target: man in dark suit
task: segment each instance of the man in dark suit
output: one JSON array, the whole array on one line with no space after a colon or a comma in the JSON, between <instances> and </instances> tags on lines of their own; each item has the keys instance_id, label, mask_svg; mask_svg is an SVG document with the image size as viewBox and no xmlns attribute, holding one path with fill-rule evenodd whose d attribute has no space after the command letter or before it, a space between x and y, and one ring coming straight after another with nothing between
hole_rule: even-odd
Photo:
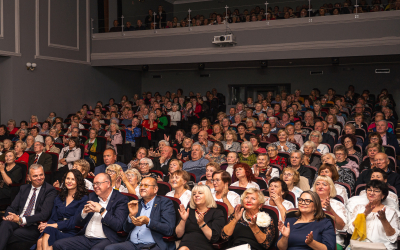
<instances>
[{"instance_id":1,"label":"man in dark suit","mask_svg":"<svg viewBox=\"0 0 400 250\"><path fill-rule=\"evenodd\" d=\"M153 169L161 171L165 174L163 175L167 175L169 171L169 165L168 165L170 161L171 160L175 158L173 155L173 151L172 147L168 146L164 146L160 153L161 154L160 157L154 158L153 161Z\"/></svg>"},{"instance_id":2,"label":"man in dark suit","mask_svg":"<svg viewBox=\"0 0 400 250\"><path fill-rule=\"evenodd\" d=\"M56 189L45 181L45 176L43 166L36 164L32 164L29 169L29 177L32 183L21 186L20 190L10 206L6 210L2 221L0 225L0 249L5 249L7 244L8 245L19 242L32 243L32 246L36 242L40 233L38 229L38 222L48 220L51 215L54 200L57 195Z\"/></svg>"},{"instance_id":3,"label":"man in dark suit","mask_svg":"<svg viewBox=\"0 0 400 250\"><path fill-rule=\"evenodd\" d=\"M123 241L127 238L118 235L117 232L121 230L124 222L128 214L128 209L127 204L129 201L128 197L113 189L110 176L104 173L100 173L95 177L93 182L94 192L89 194L89 199L88 204L85 205L82 211L79 211L75 218L77 226L83 226L82 230L78 232L77 236L58 240L54 243L53 248L61 250L90 249L103 249L108 245L118 243Z\"/></svg>"},{"instance_id":4,"label":"man in dark suit","mask_svg":"<svg viewBox=\"0 0 400 250\"><path fill-rule=\"evenodd\" d=\"M309 181L310 187L312 183L314 177L312 171L308 168L301 164L302 159L303 157L303 153L299 150L295 150L291 152L290 157L290 166L288 167L291 167L299 172L300 176L302 176L308 179Z\"/></svg>"},{"instance_id":5,"label":"man in dark suit","mask_svg":"<svg viewBox=\"0 0 400 250\"><path fill-rule=\"evenodd\" d=\"M39 164L42 166L43 166L45 172L51 171L52 163L52 159L51 155L47 154L48 153L43 153L43 150L44 146L42 142L35 142L34 145L34 152L37 154L33 154L29 156L29 160L28 165L30 166L33 164Z\"/></svg>"},{"instance_id":6,"label":"man in dark suit","mask_svg":"<svg viewBox=\"0 0 400 250\"><path fill-rule=\"evenodd\" d=\"M323 133L323 123L319 121L314 124L314 130L319 131L321 133L322 137L322 142L320 143L325 143L329 144L331 149L333 149L334 145L334 140L333 136L327 133ZM306 137L306 141L308 141L310 140L309 136L311 135L309 133Z\"/></svg>"},{"instance_id":7,"label":"man in dark suit","mask_svg":"<svg viewBox=\"0 0 400 250\"><path fill-rule=\"evenodd\" d=\"M389 165L390 160L389 162L388 156L384 153L377 153L375 156L375 168L379 168L385 171L387 175L387 183L396 188L397 192L397 195L400 196L400 175L390 170ZM372 173L372 169L368 169L364 171L358 177L355 185L356 187L361 184L366 184L370 181Z\"/></svg>"},{"instance_id":8,"label":"man in dark suit","mask_svg":"<svg viewBox=\"0 0 400 250\"><path fill-rule=\"evenodd\" d=\"M388 128L387 121L383 120L379 120L381 121L376 122L376 132L379 133L382 139L383 143L383 145L390 145L394 147L395 149L396 155L398 155L400 154L400 150L399 143L398 143L396 135L389 133L387 131ZM363 146L364 150L366 147L370 142L368 136L364 142Z\"/></svg>"},{"instance_id":9,"label":"man in dark suit","mask_svg":"<svg viewBox=\"0 0 400 250\"><path fill-rule=\"evenodd\" d=\"M94 174L92 173L89 174L93 176L94 176L100 173L105 173L106 168L110 165L112 164L116 164L120 166L123 170L124 171L128 170L128 168L126 164L117 161L117 155L114 149L106 149L103 154L103 156L104 164L103 164L99 166L95 167Z\"/></svg>"},{"instance_id":10,"label":"man in dark suit","mask_svg":"<svg viewBox=\"0 0 400 250\"><path fill-rule=\"evenodd\" d=\"M163 240L163 236L169 236L173 234L175 226L176 216L174 209L173 202L167 198L159 196L156 196L158 189L156 179L149 177L142 179L140 186L140 194L142 198L138 201L135 200L128 203L129 215L124 224L124 231L129 232L129 236L125 242L120 243L107 246L104 250L121 250L140 249L163 250L175 250L175 242L166 242Z\"/></svg>"}]
</instances>

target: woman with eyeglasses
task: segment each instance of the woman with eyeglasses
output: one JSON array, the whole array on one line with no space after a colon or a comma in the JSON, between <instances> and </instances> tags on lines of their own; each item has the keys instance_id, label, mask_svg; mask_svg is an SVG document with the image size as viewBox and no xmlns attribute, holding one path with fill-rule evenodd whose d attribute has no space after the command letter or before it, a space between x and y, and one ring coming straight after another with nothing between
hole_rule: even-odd
<instances>
[{"instance_id":1,"label":"woman with eyeglasses","mask_svg":"<svg viewBox=\"0 0 400 250\"><path fill-rule=\"evenodd\" d=\"M206 166L206 175L205 173L206 180L205 180L198 182L198 185L206 185L211 189L209 190L214 191L213 179L212 178L213 173L220 170L220 164L213 162L209 162Z\"/></svg>"},{"instance_id":2,"label":"woman with eyeglasses","mask_svg":"<svg viewBox=\"0 0 400 250\"><path fill-rule=\"evenodd\" d=\"M236 187L249 188L253 188L260 189L259 185L256 183L256 179L253 173L251 168L247 164L243 163L238 163L234 165L234 169L232 178L237 181L231 184L230 186Z\"/></svg>"},{"instance_id":3,"label":"woman with eyeglasses","mask_svg":"<svg viewBox=\"0 0 400 250\"><path fill-rule=\"evenodd\" d=\"M139 199L141 198L139 190L139 185L142 178L142 177L138 170L134 168L130 169L126 170L128 171L123 172L121 168L120 173L121 181L123 182L124 186L128 191L128 193L136 195ZM120 190L122 189L120 188L119 188Z\"/></svg>"},{"instance_id":4,"label":"woman with eyeglasses","mask_svg":"<svg viewBox=\"0 0 400 250\"><path fill-rule=\"evenodd\" d=\"M228 247L241 246L239 245L249 244L252 249L258 250L269 249L274 241L276 233L275 230L274 222L267 213L260 211L265 201L265 198L261 190L250 188L245 190L240 199L240 205L237 205L232 213L231 212L227 223L223 230L221 236L223 240L228 240Z\"/></svg>"},{"instance_id":5,"label":"woman with eyeglasses","mask_svg":"<svg viewBox=\"0 0 400 250\"><path fill-rule=\"evenodd\" d=\"M121 167L119 165L115 164L111 164L106 168L106 172L111 178L111 185L113 188L113 189L123 193L129 193L128 189L125 186L121 185L122 180L121 175L121 171L123 174L123 171Z\"/></svg>"},{"instance_id":6,"label":"woman with eyeglasses","mask_svg":"<svg viewBox=\"0 0 400 250\"><path fill-rule=\"evenodd\" d=\"M174 172L173 172L170 177L169 182L173 190L167 193L165 196L169 197L173 197L178 199L182 202L180 203L185 206L185 209L187 207L191 197L191 192L189 187L187 183L190 181L190 176L186 171L182 170L178 170Z\"/></svg>"},{"instance_id":7,"label":"woman with eyeglasses","mask_svg":"<svg viewBox=\"0 0 400 250\"><path fill-rule=\"evenodd\" d=\"M355 149L355 148L357 141L355 136L351 134L345 134L347 135L343 135L341 139L341 143L347 150L349 155L351 155L357 157L359 161L357 162L361 163L363 158L362 153L356 150Z\"/></svg>"},{"instance_id":8,"label":"woman with eyeglasses","mask_svg":"<svg viewBox=\"0 0 400 250\"><path fill-rule=\"evenodd\" d=\"M296 213L294 217L287 218L284 223L279 220L278 227L281 234L277 246L279 250L306 249L335 250L336 244L335 233L335 229L329 218L326 218L322 208L320 198L315 192L309 191L304 191L298 200L298 205L299 209Z\"/></svg>"},{"instance_id":9,"label":"woman with eyeglasses","mask_svg":"<svg viewBox=\"0 0 400 250\"><path fill-rule=\"evenodd\" d=\"M216 140L210 148L209 153L203 157L211 162L215 162L219 164L226 162L226 157L223 153L224 151L224 147L222 143Z\"/></svg>"},{"instance_id":10,"label":"woman with eyeglasses","mask_svg":"<svg viewBox=\"0 0 400 250\"><path fill-rule=\"evenodd\" d=\"M141 175L142 175L142 179L149 177L153 177L154 178L157 180L159 176L157 174L153 173L150 172L150 168L151 170L154 166L154 165L151 159L147 158L142 158L140 161L139 165L139 169L138 169Z\"/></svg>"},{"instance_id":11,"label":"woman with eyeglasses","mask_svg":"<svg viewBox=\"0 0 400 250\"><path fill-rule=\"evenodd\" d=\"M140 160L148 156L148 151L145 147L141 147L137 150L136 154L136 158L135 158L128 163L128 169L134 168L139 169L139 164Z\"/></svg>"},{"instance_id":12,"label":"woman with eyeglasses","mask_svg":"<svg viewBox=\"0 0 400 250\"><path fill-rule=\"evenodd\" d=\"M321 144L322 140L323 140L322 135L319 131L315 130L314 130L310 133L309 137L310 141L311 141L315 144L316 148L317 149L315 150L321 154L329 153L329 149L327 145L323 144ZM304 145L303 145L300 150L303 152L304 152Z\"/></svg>"},{"instance_id":13,"label":"woman with eyeglasses","mask_svg":"<svg viewBox=\"0 0 400 250\"><path fill-rule=\"evenodd\" d=\"M182 239L179 246L179 250L210 250L214 249L212 244L218 241L221 235L221 232L226 222L226 218L223 214L222 210L218 209L217 205L212 196L210 189L205 186L198 185L193 188L191 193L189 206L186 210L186 204L180 204L179 212L181 219L175 230L177 237Z\"/></svg>"},{"instance_id":14,"label":"woman with eyeglasses","mask_svg":"<svg viewBox=\"0 0 400 250\"><path fill-rule=\"evenodd\" d=\"M269 158L270 164L275 164L281 166L281 168L286 168L287 166L286 158L282 157L281 158L278 154L278 147L274 144L268 144L266 148L267 149L267 153Z\"/></svg>"},{"instance_id":15,"label":"woman with eyeglasses","mask_svg":"<svg viewBox=\"0 0 400 250\"><path fill-rule=\"evenodd\" d=\"M329 176L322 176L318 176L313 186L313 190L317 193L320 198L323 210L331 213L335 218L336 239L337 249L344 249L344 237L339 233L346 232L347 228L347 211L344 204L339 201L334 199L336 196L336 189L332 180Z\"/></svg>"},{"instance_id":16,"label":"woman with eyeglasses","mask_svg":"<svg viewBox=\"0 0 400 250\"><path fill-rule=\"evenodd\" d=\"M364 218L366 224L364 226L367 228L365 241L375 243L383 243L387 249L397 249L397 240L399 233L400 224L398 215L395 209L394 209L381 203L386 200L389 190L387 183L377 180L371 180L366 186L367 197L369 202L366 205L362 204L357 205L353 210L350 218L348 231L351 235L359 227L355 223L356 219Z\"/></svg>"},{"instance_id":17,"label":"woman with eyeglasses","mask_svg":"<svg viewBox=\"0 0 400 250\"><path fill-rule=\"evenodd\" d=\"M315 167L318 169L321 165L322 163L320 157L314 154L317 148L314 142L310 141L306 141L303 145L303 152L302 165L311 166Z\"/></svg>"},{"instance_id":18,"label":"woman with eyeglasses","mask_svg":"<svg viewBox=\"0 0 400 250\"><path fill-rule=\"evenodd\" d=\"M303 190L298 187L297 186L300 180L300 175L298 171L292 168L284 168L279 178L285 182L287 186L289 191L290 191L295 194L296 199L299 198Z\"/></svg>"}]
</instances>

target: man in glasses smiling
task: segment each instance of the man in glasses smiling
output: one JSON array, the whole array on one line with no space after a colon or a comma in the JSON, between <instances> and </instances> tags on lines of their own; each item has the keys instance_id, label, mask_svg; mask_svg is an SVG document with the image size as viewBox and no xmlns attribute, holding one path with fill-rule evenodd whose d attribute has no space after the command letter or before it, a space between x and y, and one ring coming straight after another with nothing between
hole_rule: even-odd
<instances>
[{"instance_id":1,"label":"man in glasses smiling","mask_svg":"<svg viewBox=\"0 0 400 250\"><path fill-rule=\"evenodd\" d=\"M137 249L168 250L175 249L175 242L165 242L162 237L172 235L174 230L176 217L173 204L171 200L161 196L157 196L158 187L157 182L154 178L148 177L142 180L139 187L141 199L139 201L135 200L128 203L129 215L126 219L123 228L125 232L129 232L129 235L126 241L121 243L111 245L106 247L105 250L122 250Z\"/></svg>"},{"instance_id":2,"label":"man in glasses smiling","mask_svg":"<svg viewBox=\"0 0 400 250\"><path fill-rule=\"evenodd\" d=\"M128 214L128 208L126 204L129 202L128 197L123 195L117 191L113 191L111 183L111 179L109 175L104 173L100 173L95 177L93 182L94 192L89 194L89 200L80 213L75 218L75 222L77 226L83 226L83 229L74 237L62 239L55 242L53 246L56 249L64 250L71 249L103 249L108 245L121 242L125 240L125 238L118 235L117 232L121 230L124 222Z\"/></svg>"}]
</instances>

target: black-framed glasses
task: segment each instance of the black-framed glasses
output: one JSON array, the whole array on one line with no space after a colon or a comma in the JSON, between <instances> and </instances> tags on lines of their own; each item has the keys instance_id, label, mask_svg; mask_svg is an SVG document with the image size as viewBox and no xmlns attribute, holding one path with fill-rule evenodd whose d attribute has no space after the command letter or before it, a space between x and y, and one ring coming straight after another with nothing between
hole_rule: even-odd
<instances>
[{"instance_id":1,"label":"black-framed glasses","mask_svg":"<svg viewBox=\"0 0 400 250\"><path fill-rule=\"evenodd\" d=\"M309 205L312 201L313 203L313 200L309 199L303 199L299 197L300 198L297 198L298 203L301 204Z\"/></svg>"}]
</instances>

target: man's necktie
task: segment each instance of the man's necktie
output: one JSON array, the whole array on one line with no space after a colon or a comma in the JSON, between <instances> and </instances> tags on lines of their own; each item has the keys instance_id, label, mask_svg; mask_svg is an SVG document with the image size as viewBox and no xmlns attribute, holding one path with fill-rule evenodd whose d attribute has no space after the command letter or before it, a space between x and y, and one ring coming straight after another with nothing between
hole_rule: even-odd
<instances>
[{"instance_id":1,"label":"man's necktie","mask_svg":"<svg viewBox=\"0 0 400 250\"><path fill-rule=\"evenodd\" d=\"M37 188L32 189L34 190L33 194L30 200L27 208L23 216L26 217L26 216L30 216L36 200L36 194Z\"/></svg>"},{"instance_id":2,"label":"man's necktie","mask_svg":"<svg viewBox=\"0 0 400 250\"><path fill-rule=\"evenodd\" d=\"M38 160L39 156L38 154L37 154L33 163L36 164Z\"/></svg>"}]
</instances>

